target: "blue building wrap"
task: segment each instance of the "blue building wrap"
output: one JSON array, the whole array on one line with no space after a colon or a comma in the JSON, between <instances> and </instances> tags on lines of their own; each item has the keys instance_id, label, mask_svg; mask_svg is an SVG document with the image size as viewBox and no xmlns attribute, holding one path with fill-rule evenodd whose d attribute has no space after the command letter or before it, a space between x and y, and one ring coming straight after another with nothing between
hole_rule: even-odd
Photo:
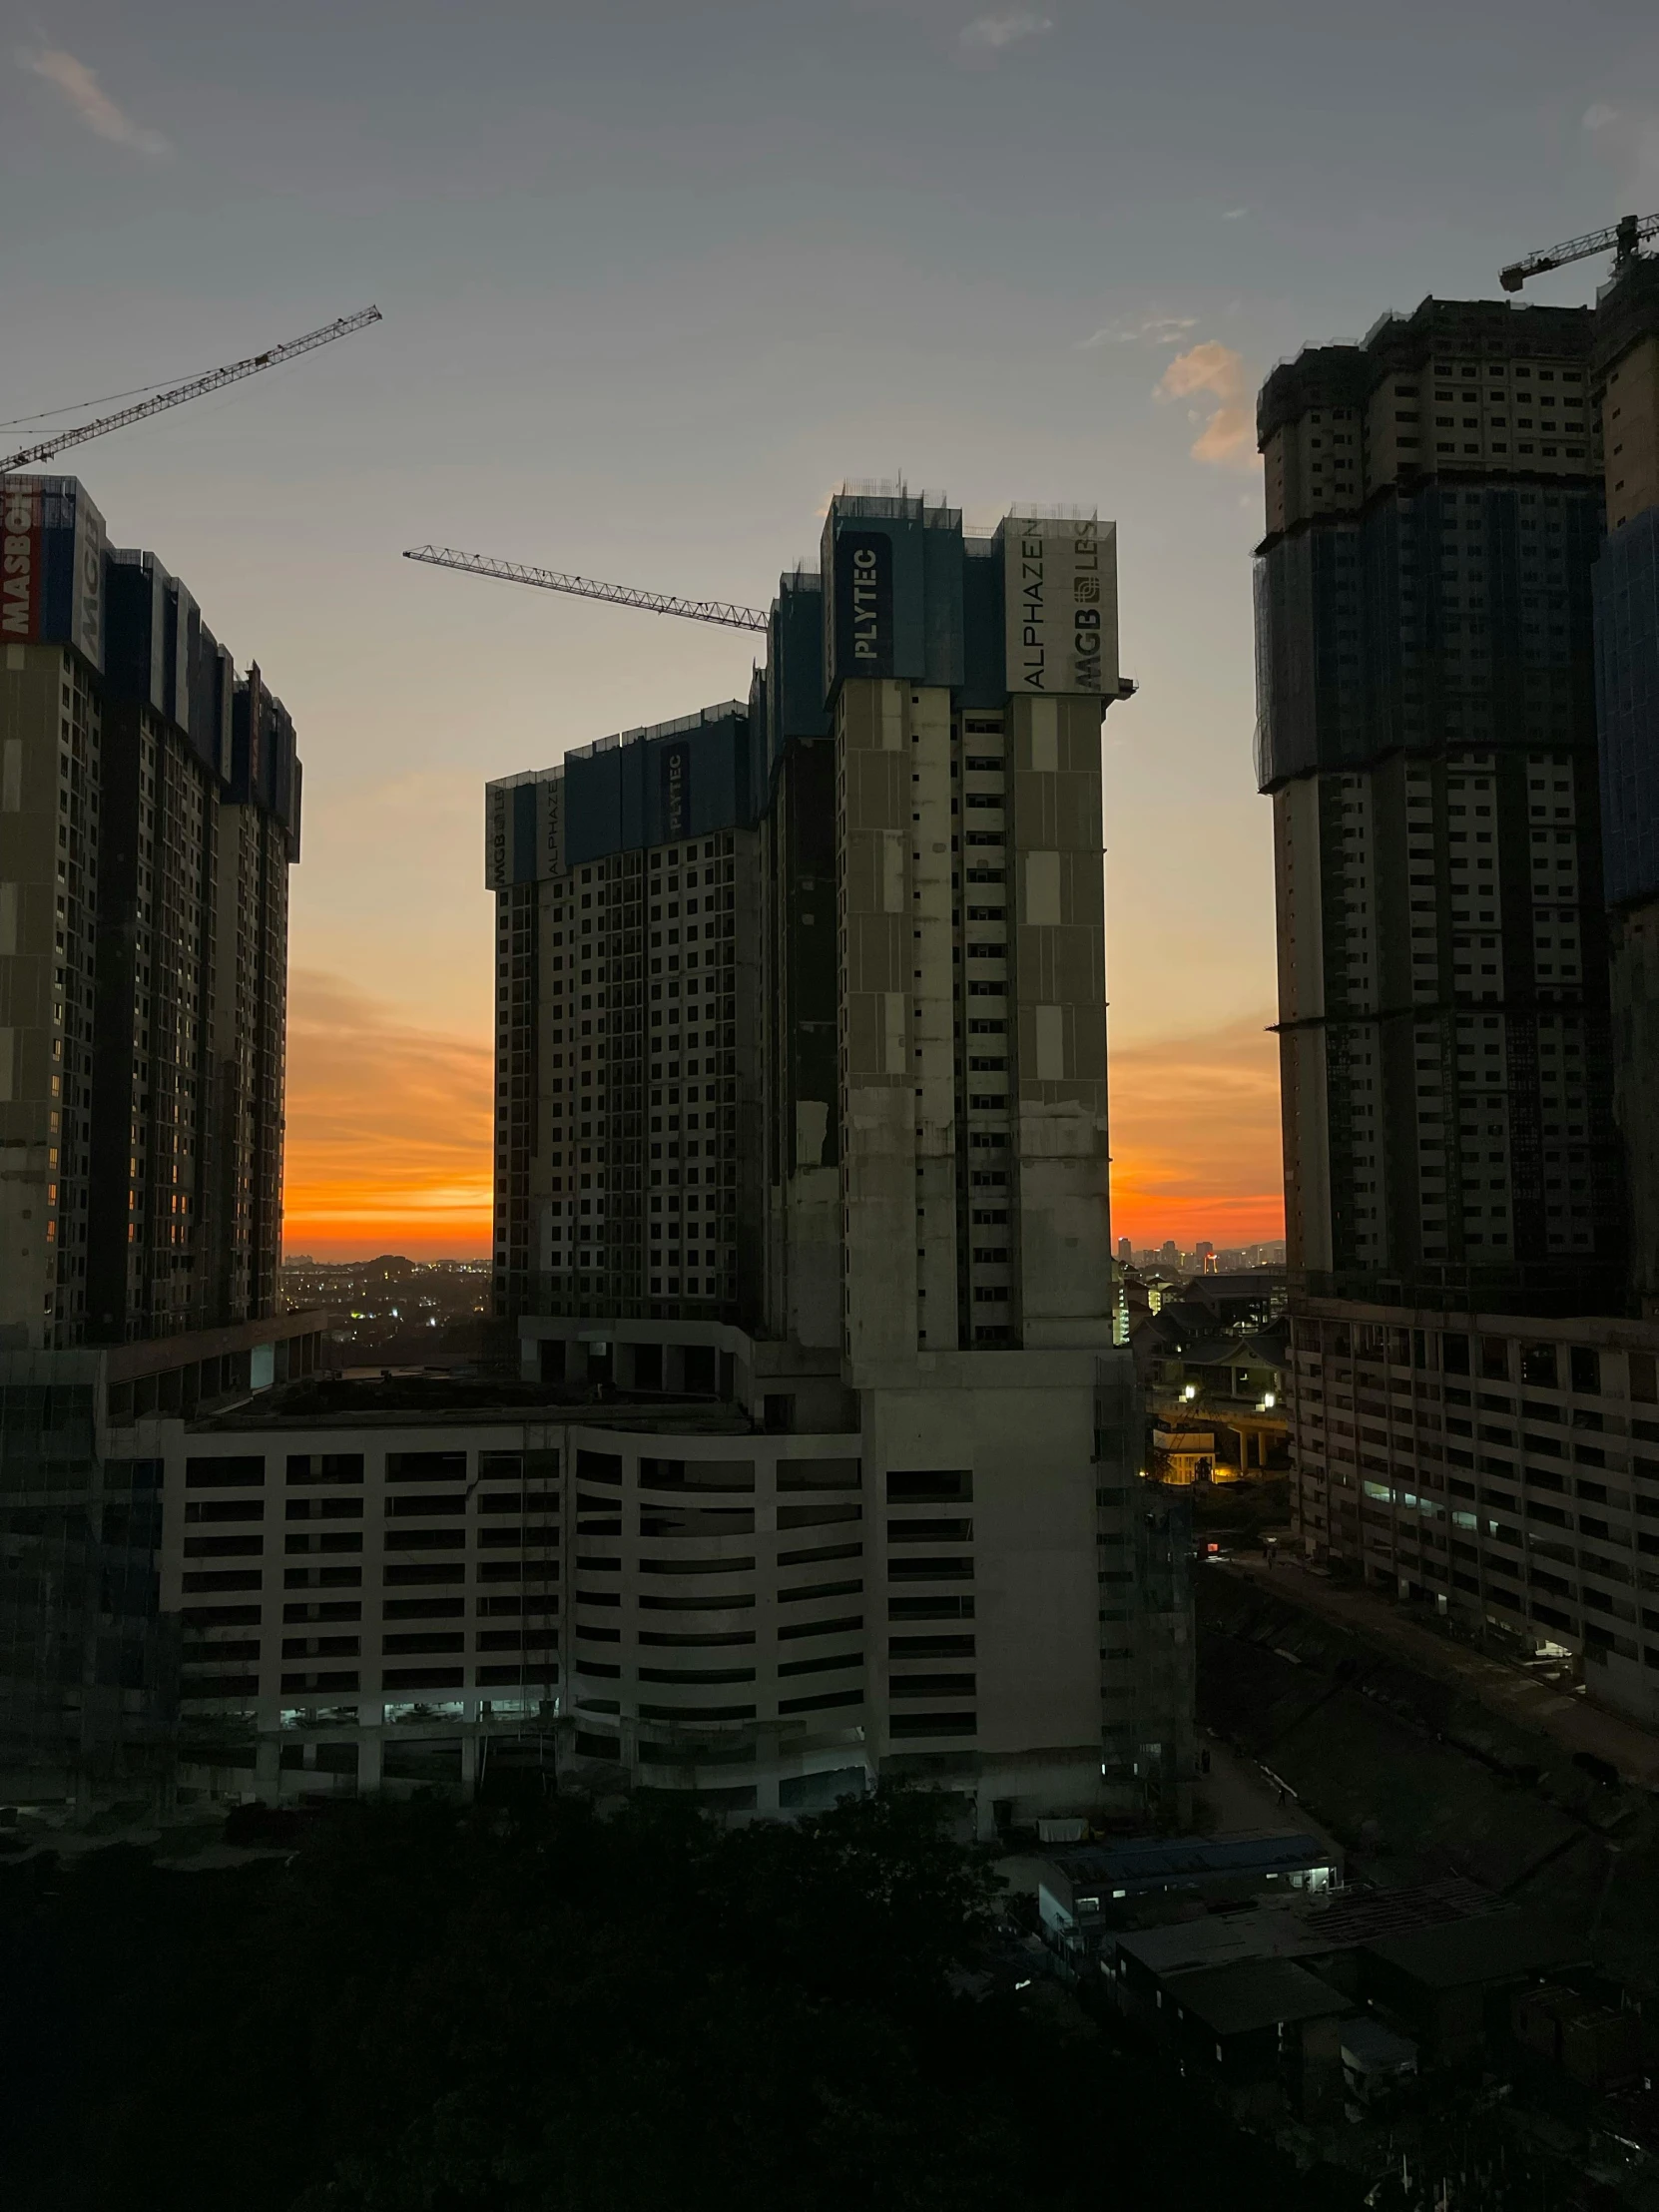
<instances>
[{"instance_id":1,"label":"blue building wrap","mask_svg":"<svg viewBox=\"0 0 1659 2212\"><path fill-rule=\"evenodd\" d=\"M960 687L963 674L963 539L959 510L925 506L923 500L904 494L870 496L842 495L831 502L823 538L823 572L825 581L823 691L830 696L844 677L899 679L941 687Z\"/></svg>"},{"instance_id":2,"label":"blue building wrap","mask_svg":"<svg viewBox=\"0 0 1659 2212\"><path fill-rule=\"evenodd\" d=\"M1605 542L1593 573L1597 697L1605 886L1608 904L1615 907L1659 895L1659 509L1649 507Z\"/></svg>"},{"instance_id":3,"label":"blue building wrap","mask_svg":"<svg viewBox=\"0 0 1659 2212\"><path fill-rule=\"evenodd\" d=\"M701 721L636 732L566 758L564 788L564 845L566 865L573 866L625 850L646 848L754 823L759 801L752 774L749 714L734 705L705 710Z\"/></svg>"},{"instance_id":4,"label":"blue building wrap","mask_svg":"<svg viewBox=\"0 0 1659 2212\"><path fill-rule=\"evenodd\" d=\"M537 874L537 789L533 783L516 786L511 793L511 882L518 883L535 881Z\"/></svg>"},{"instance_id":5,"label":"blue building wrap","mask_svg":"<svg viewBox=\"0 0 1659 2212\"><path fill-rule=\"evenodd\" d=\"M1259 780L1264 791L1306 774L1364 768L1395 750L1430 753L1451 741L1520 748L1540 741L1587 749L1595 740L1592 615L1587 579L1603 526L1600 483L1573 482L1550 488L1489 483L1473 489L1433 483L1412 495L1388 496L1355 517L1334 518L1280 537L1259 556L1256 569ZM1545 622L1531 606L1523 570L1538 563L1539 525L1559 541L1562 606ZM1443 562L1477 549L1488 574L1487 611L1479 626L1466 620L1459 590L1440 584ZM1555 701L1548 730L1534 732L1532 713L1548 692Z\"/></svg>"},{"instance_id":6,"label":"blue building wrap","mask_svg":"<svg viewBox=\"0 0 1659 2212\"><path fill-rule=\"evenodd\" d=\"M820 579L784 576L771 613L766 688L765 778L768 788L790 743L829 736L830 724L824 691L824 591Z\"/></svg>"}]
</instances>

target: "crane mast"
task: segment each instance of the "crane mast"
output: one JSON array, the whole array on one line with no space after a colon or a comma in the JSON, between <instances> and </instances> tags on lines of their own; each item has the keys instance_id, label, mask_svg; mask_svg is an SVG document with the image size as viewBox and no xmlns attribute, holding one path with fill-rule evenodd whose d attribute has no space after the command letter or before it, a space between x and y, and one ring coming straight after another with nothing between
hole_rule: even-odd
<instances>
[{"instance_id":1,"label":"crane mast","mask_svg":"<svg viewBox=\"0 0 1659 2212\"><path fill-rule=\"evenodd\" d=\"M0 477L17 471L38 468L66 450L215 391L339 339L382 319L378 306L370 305L295 338L184 382L108 416L64 430L0 459Z\"/></svg>"},{"instance_id":2,"label":"crane mast","mask_svg":"<svg viewBox=\"0 0 1659 2212\"><path fill-rule=\"evenodd\" d=\"M1643 243L1659 236L1659 213L1645 217L1625 216L1615 225L1572 239L1550 249L1525 257L1501 270L1499 281L1506 291L1515 292L1531 277L1603 253L1614 253L1616 271L1634 257Z\"/></svg>"},{"instance_id":3,"label":"crane mast","mask_svg":"<svg viewBox=\"0 0 1659 2212\"><path fill-rule=\"evenodd\" d=\"M764 610L716 600L696 600L652 592L429 544L405 551L404 557L431 565L647 611L744 631L767 632L770 619Z\"/></svg>"}]
</instances>

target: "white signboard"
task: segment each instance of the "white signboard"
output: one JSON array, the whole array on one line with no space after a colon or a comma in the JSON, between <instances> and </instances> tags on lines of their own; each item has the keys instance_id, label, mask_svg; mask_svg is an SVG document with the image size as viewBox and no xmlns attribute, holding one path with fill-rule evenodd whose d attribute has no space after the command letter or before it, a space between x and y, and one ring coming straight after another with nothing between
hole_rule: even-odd
<instances>
[{"instance_id":1,"label":"white signboard","mask_svg":"<svg viewBox=\"0 0 1659 2212\"><path fill-rule=\"evenodd\" d=\"M1118 684L1115 525L1090 516L1066 518L1008 516L1003 523L1006 685L1009 694L1116 696Z\"/></svg>"}]
</instances>

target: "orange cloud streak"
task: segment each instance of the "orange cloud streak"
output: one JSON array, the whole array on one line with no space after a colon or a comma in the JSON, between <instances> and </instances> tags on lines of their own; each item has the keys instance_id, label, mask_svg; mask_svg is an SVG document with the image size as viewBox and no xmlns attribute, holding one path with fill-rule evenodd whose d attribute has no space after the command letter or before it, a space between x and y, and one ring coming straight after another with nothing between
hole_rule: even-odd
<instances>
[{"instance_id":1,"label":"orange cloud streak","mask_svg":"<svg viewBox=\"0 0 1659 2212\"><path fill-rule=\"evenodd\" d=\"M491 1227L491 1050L486 1040L410 1026L385 1004L326 971L299 968L290 976L285 1241L288 1250L336 1260L394 1250L412 1257L476 1257L489 1252ZM1208 1237L1220 1246L1283 1236L1277 1049L1263 1015L1202 1033L1114 1048L1112 1053L1113 1229L1140 1245Z\"/></svg>"},{"instance_id":2,"label":"orange cloud streak","mask_svg":"<svg viewBox=\"0 0 1659 2212\"><path fill-rule=\"evenodd\" d=\"M1115 1048L1110 1055L1113 1237L1128 1235L1137 1246L1208 1238L1219 1246L1276 1239L1285 1235L1277 1042L1265 1029L1272 1015L1264 1014L1205 1032Z\"/></svg>"},{"instance_id":3,"label":"orange cloud streak","mask_svg":"<svg viewBox=\"0 0 1659 2212\"><path fill-rule=\"evenodd\" d=\"M290 975L284 1244L288 1252L340 1259L393 1251L417 1258L478 1256L488 1251L492 1224L491 1149L491 1050L486 1040L407 1026L389 1007L325 971L298 969Z\"/></svg>"}]
</instances>

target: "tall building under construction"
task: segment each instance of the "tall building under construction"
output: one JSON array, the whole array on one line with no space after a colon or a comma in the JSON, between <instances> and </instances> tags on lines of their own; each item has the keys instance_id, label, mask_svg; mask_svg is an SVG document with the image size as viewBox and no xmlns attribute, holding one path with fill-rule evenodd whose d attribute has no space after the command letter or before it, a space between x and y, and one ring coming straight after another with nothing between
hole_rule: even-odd
<instances>
[{"instance_id":1,"label":"tall building under construction","mask_svg":"<svg viewBox=\"0 0 1659 2212\"><path fill-rule=\"evenodd\" d=\"M316 1357L317 1321L290 1326L277 1316L288 870L298 850L299 771L290 721L253 668L240 678L188 589L150 553L111 549L100 513L75 479L8 476L0 486L5 567L0 583L0 1795L39 1796L101 1780L119 1790L172 1754L179 1628L159 1614L160 1467L148 1421L236 1398Z\"/></svg>"},{"instance_id":2,"label":"tall building under construction","mask_svg":"<svg viewBox=\"0 0 1659 2212\"><path fill-rule=\"evenodd\" d=\"M150 554L109 549L102 517L74 479L8 478L3 488L7 545L0 708L0 1348L62 1351L167 1338L273 1314L279 1247L287 873L298 852L299 771L291 723L254 668L241 679L186 588Z\"/></svg>"},{"instance_id":3,"label":"tall building under construction","mask_svg":"<svg viewBox=\"0 0 1659 2212\"><path fill-rule=\"evenodd\" d=\"M1594 310L1435 300L1379 324L1362 347L1314 347L1270 376L1259 402L1268 520L1258 566L1259 770L1275 811L1288 1242L1293 1273L1293 1511L1308 1554L1504 1647L1573 1655L1589 1695L1651 1725L1659 1716L1659 1616L1651 1524L1659 1509L1659 1166L1651 1101L1659 1062L1659 284L1652 261L1624 252Z\"/></svg>"},{"instance_id":4,"label":"tall building under construction","mask_svg":"<svg viewBox=\"0 0 1659 2212\"><path fill-rule=\"evenodd\" d=\"M592 1497L576 1464L576 1533L561 1640L567 1707L583 1742L631 1765L751 1756L762 1809L833 1771L921 1773L1025 1814L1179 1798L1188 1766L1182 1569L1163 1519L1142 1511L1130 1361L1116 1341L1109 1215L1099 723L1118 690L1114 533L1090 514L1010 514L993 536L965 535L956 509L903 494L841 494L828 510L821 570L784 577L750 697L584 747L555 768L489 786L488 874L498 905L496 1276L499 1308L517 1321L528 1379L606 1378L627 1392L704 1390L747 1435L612 1437Z\"/></svg>"}]
</instances>

